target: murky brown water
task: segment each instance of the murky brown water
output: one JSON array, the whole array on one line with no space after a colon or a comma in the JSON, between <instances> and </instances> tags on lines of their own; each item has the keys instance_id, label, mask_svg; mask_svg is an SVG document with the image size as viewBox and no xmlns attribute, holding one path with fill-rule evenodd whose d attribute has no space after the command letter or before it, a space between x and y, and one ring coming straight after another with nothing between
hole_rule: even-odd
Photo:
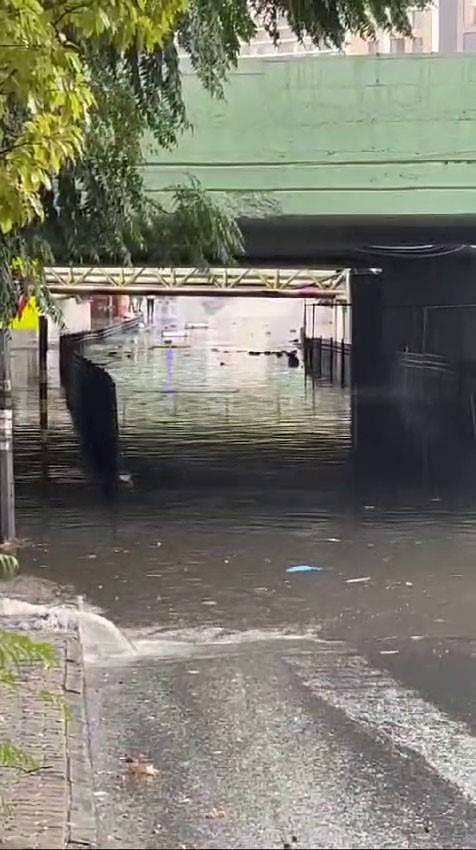
<instances>
[{"instance_id":1,"label":"murky brown water","mask_svg":"<svg viewBox=\"0 0 476 850\"><path fill-rule=\"evenodd\" d=\"M189 629L224 628L231 631L270 628L300 632L314 629L328 635L354 638L433 635L475 636L472 596L476 588L474 559L476 499L472 488L461 489L456 479L446 491L422 483L420 474L404 486L356 472L351 452L349 391L323 383L312 387L301 368L289 369L286 358L272 354L253 357L247 351L292 349L299 332L302 307L296 304L221 299L200 306L197 301L176 301L156 314L156 326L90 349L89 356L109 370L117 385L123 469L132 475L133 488L124 488L115 507L105 503L93 480L81 469L78 445L58 384L56 351L50 353L50 431L47 460L40 454L35 354L18 351L15 364L17 486L20 534L35 544L21 551L22 572L65 585L102 608L117 623L142 634ZM188 321L208 322L209 328L190 330L188 339L175 338L176 349L161 348L162 323L176 322L178 330ZM287 567L300 564L320 565L325 571L304 576L287 574ZM348 579L369 579L358 584Z\"/></svg>"}]
</instances>

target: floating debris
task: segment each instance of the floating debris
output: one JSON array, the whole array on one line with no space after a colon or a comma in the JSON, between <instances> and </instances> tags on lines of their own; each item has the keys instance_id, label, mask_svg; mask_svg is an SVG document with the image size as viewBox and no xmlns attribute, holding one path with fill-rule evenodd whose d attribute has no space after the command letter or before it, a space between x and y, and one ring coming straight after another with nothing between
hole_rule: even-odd
<instances>
[{"instance_id":1,"label":"floating debris","mask_svg":"<svg viewBox=\"0 0 476 850\"><path fill-rule=\"evenodd\" d=\"M323 567L306 565L298 565L287 568L286 573L302 573L317 572L321 572L325 569Z\"/></svg>"},{"instance_id":2,"label":"floating debris","mask_svg":"<svg viewBox=\"0 0 476 850\"><path fill-rule=\"evenodd\" d=\"M371 579L370 575L365 577L361 577L349 579L346 580L346 583L350 584L363 583L369 582Z\"/></svg>"}]
</instances>

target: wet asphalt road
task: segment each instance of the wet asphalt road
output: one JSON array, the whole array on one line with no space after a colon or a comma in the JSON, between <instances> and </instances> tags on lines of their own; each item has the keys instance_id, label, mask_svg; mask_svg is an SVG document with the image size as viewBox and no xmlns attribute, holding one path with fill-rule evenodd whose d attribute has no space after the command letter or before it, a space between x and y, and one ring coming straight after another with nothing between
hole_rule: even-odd
<instances>
[{"instance_id":1,"label":"wet asphalt road","mask_svg":"<svg viewBox=\"0 0 476 850\"><path fill-rule=\"evenodd\" d=\"M308 848L357 848L386 847L471 848L476 846L476 741L466 717L468 693L460 693L453 706L439 704L454 665L459 666L460 686L470 690L474 699L476 665L469 646L454 646L452 659L441 644L429 643L414 650L401 644L399 656L364 657L342 642L318 642L311 640L247 640L244 635L213 643L156 646L156 657L108 669L90 668L90 709L97 781L96 798L101 824L101 847L166 848L282 848L293 845ZM130 776L122 757L142 753L161 771L157 777ZM418 678L418 667L425 666L428 680L420 691L405 683L395 659L403 666L407 676Z\"/></svg>"}]
</instances>

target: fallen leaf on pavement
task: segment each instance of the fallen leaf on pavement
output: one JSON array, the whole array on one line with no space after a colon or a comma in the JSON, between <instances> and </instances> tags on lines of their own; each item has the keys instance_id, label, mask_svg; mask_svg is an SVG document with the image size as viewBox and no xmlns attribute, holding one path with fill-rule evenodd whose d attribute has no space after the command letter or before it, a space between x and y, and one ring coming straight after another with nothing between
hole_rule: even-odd
<instances>
[{"instance_id":1,"label":"fallen leaf on pavement","mask_svg":"<svg viewBox=\"0 0 476 850\"><path fill-rule=\"evenodd\" d=\"M155 777L159 775L159 771L153 764L153 763L147 760L144 755L140 754L137 758L131 757L126 757L126 762L128 766L128 771L130 774L138 776Z\"/></svg>"},{"instance_id":2,"label":"fallen leaf on pavement","mask_svg":"<svg viewBox=\"0 0 476 850\"><path fill-rule=\"evenodd\" d=\"M214 807L211 811L206 814L206 818L212 820L221 819L225 817L226 815L225 810L222 808L218 808Z\"/></svg>"}]
</instances>

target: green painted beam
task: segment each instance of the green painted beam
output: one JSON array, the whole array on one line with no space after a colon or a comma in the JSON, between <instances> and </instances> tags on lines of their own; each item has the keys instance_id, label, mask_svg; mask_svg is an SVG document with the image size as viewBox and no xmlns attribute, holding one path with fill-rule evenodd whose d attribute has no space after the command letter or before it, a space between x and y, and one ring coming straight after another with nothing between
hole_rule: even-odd
<instances>
[{"instance_id":1,"label":"green painted beam","mask_svg":"<svg viewBox=\"0 0 476 850\"><path fill-rule=\"evenodd\" d=\"M330 56L283 59L242 60L237 70L231 74L224 103L208 96L193 73L185 72L184 84L187 107L193 126L173 152L149 151L145 175L148 192L164 200L170 186L194 174L214 194L231 196L242 213L253 213L255 199L264 198L271 202L273 214L359 217L371 215L413 216L476 216L476 55L420 56L352 57Z\"/></svg>"}]
</instances>

